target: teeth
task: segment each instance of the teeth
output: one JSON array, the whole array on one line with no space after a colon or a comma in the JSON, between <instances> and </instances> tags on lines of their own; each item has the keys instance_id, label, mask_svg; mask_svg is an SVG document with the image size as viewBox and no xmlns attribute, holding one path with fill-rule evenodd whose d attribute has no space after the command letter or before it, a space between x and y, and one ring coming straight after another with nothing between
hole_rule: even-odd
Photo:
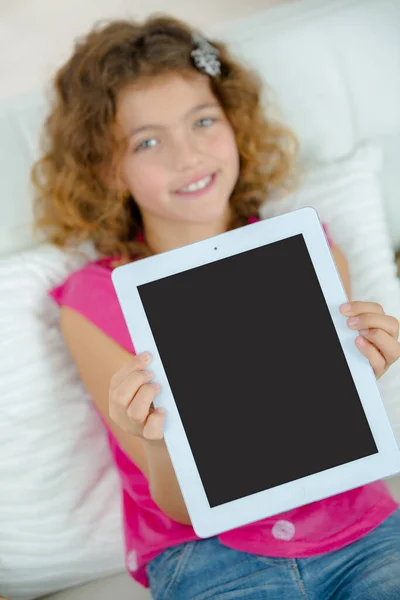
<instances>
[{"instance_id":1,"label":"teeth","mask_svg":"<svg viewBox=\"0 0 400 600\"><path fill-rule=\"evenodd\" d=\"M191 192L199 190L204 188L211 182L212 178L212 176L210 175L201 180L198 181L180 189L179 191L182 192Z\"/></svg>"}]
</instances>

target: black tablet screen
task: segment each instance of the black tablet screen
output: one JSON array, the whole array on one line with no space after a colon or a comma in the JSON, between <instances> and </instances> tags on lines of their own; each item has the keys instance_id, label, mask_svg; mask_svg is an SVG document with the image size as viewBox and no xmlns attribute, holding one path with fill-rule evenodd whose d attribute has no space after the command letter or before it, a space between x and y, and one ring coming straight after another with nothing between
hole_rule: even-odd
<instances>
[{"instance_id":1,"label":"black tablet screen","mask_svg":"<svg viewBox=\"0 0 400 600\"><path fill-rule=\"evenodd\" d=\"M297 235L280 241L140 286L139 293L211 507L215 506L376 453L377 449L331 318L303 237Z\"/></svg>"}]
</instances>

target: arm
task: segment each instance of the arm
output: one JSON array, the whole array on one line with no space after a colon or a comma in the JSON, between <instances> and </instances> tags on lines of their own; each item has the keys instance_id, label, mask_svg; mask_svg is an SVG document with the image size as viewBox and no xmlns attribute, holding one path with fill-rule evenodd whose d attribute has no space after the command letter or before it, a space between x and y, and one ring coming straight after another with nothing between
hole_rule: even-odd
<instances>
[{"instance_id":1,"label":"arm","mask_svg":"<svg viewBox=\"0 0 400 600\"><path fill-rule=\"evenodd\" d=\"M150 492L154 501L165 514L175 521L189 525L190 521L187 511L164 440L149 441L125 432L112 421L109 414L109 390L112 376L128 361L132 358L129 352L119 345L77 312L64 306L61 310L61 329L72 357L76 365L82 381L100 412L116 438L120 446L148 479Z\"/></svg>"},{"instance_id":2,"label":"arm","mask_svg":"<svg viewBox=\"0 0 400 600\"><path fill-rule=\"evenodd\" d=\"M334 259L349 300L351 299L351 292L350 275L348 265L346 258L340 248L336 245L332 245L331 250Z\"/></svg>"}]
</instances>

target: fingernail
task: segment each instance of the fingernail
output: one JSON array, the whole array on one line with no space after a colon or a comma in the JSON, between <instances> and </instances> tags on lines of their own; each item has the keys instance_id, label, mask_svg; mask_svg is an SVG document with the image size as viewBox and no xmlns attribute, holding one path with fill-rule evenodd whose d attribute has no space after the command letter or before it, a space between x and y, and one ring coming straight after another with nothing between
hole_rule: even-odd
<instances>
[{"instance_id":1,"label":"fingernail","mask_svg":"<svg viewBox=\"0 0 400 600\"><path fill-rule=\"evenodd\" d=\"M352 309L351 304L349 303L344 303L340 308L342 312L346 313L350 313Z\"/></svg>"},{"instance_id":2,"label":"fingernail","mask_svg":"<svg viewBox=\"0 0 400 600\"><path fill-rule=\"evenodd\" d=\"M359 333L364 336L368 335L369 333L369 329L362 329L358 331L360 332Z\"/></svg>"},{"instance_id":3,"label":"fingernail","mask_svg":"<svg viewBox=\"0 0 400 600\"><path fill-rule=\"evenodd\" d=\"M145 376L150 382L153 379L154 375L154 373L150 371L146 370L147 371L144 371Z\"/></svg>"},{"instance_id":4,"label":"fingernail","mask_svg":"<svg viewBox=\"0 0 400 600\"><path fill-rule=\"evenodd\" d=\"M153 388L158 391L159 389L160 391L160 384L156 382L153 382L149 385Z\"/></svg>"},{"instance_id":5,"label":"fingernail","mask_svg":"<svg viewBox=\"0 0 400 600\"><path fill-rule=\"evenodd\" d=\"M355 317L353 317L348 320L348 325L352 327L354 326L358 326L360 323L360 322L359 318Z\"/></svg>"},{"instance_id":6,"label":"fingernail","mask_svg":"<svg viewBox=\"0 0 400 600\"><path fill-rule=\"evenodd\" d=\"M138 358L144 362L146 362L150 360L151 356L149 352L143 352L138 355Z\"/></svg>"}]
</instances>

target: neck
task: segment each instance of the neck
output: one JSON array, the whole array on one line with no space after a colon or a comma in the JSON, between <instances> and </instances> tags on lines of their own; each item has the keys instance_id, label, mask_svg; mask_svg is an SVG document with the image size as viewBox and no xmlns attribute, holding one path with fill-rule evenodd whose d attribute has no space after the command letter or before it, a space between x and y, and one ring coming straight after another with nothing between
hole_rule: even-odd
<instances>
[{"instance_id":1,"label":"neck","mask_svg":"<svg viewBox=\"0 0 400 600\"><path fill-rule=\"evenodd\" d=\"M227 211L218 219L214 221L206 223L191 223L179 221L167 221L153 215L143 215L144 234L147 244L155 255L156 254L197 242L222 233L228 230L231 217L230 207L227 207Z\"/></svg>"}]
</instances>

